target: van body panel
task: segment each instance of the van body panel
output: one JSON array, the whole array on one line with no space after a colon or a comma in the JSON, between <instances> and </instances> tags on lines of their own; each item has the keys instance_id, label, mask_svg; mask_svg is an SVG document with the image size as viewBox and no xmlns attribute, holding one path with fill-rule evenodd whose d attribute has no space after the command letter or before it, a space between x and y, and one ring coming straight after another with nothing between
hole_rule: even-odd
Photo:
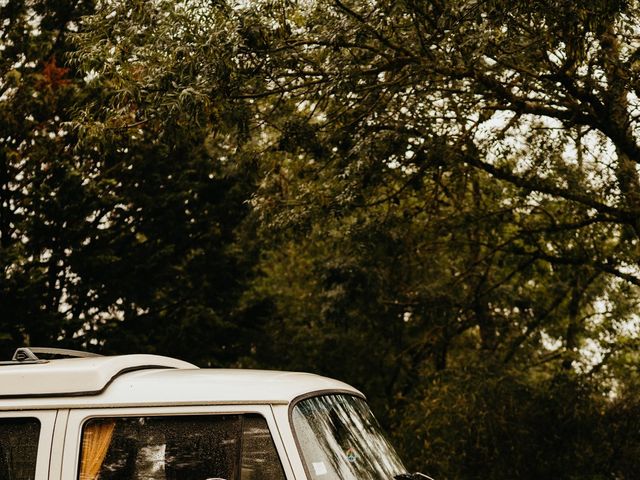
<instances>
[{"instance_id":1,"label":"van body panel","mask_svg":"<svg viewBox=\"0 0 640 480\"><path fill-rule=\"evenodd\" d=\"M0 411L27 409L115 408L129 406L195 405L238 404L289 404L293 399L311 392L326 390L341 390L363 395L355 389L342 382L308 373L231 369L146 369L120 374L110 382L107 388L95 395L68 396L53 396L0 398ZM69 371L64 371L58 381L64 382ZM20 381L27 384L33 381L27 376ZM0 367L0 384L4 381L2 374L4 367ZM34 365L43 369L47 365ZM17 391L18 386L12 388Z\"/></svg>"},{"instance_id":2,"label":"van body panel","mask_svg":"<svg viewBox=\"0 0 640 480\"><path fill-rule=\"evenodd\" d=\"M116 377L130 370L153 368L196 369L197 367L187 362L157 355L123 355L108 357L99 356L84 358L68 358L52 361L43 361L36 363L18 362L0 367L0 397L49 397L60 396L93 395L103 391Z\"/></svg>"},{"instance_id":3,"label":"van body panel","mask_svg":"<svg viewBox=\"0 0 640 480\"><path fill-rule=\"evenodd\" d=\"M50 453L49 472L49 480L62 480L61 474L62 460L65 444L65 438L69 414L69 410L65 409L57 410L55 426L53 434Z\"/></svg>"},{"instance_id":4,"label":"van body panel","mask_svg":"<svg viewBox=\"0 0 640 480\"><path fill-rule=\"evenodd\" d=\"M296 474L296 478L301 479L307 479L307 477L303 462L297 447L296 441L289 419L289 405L277 405L273 407L273 411L276 422L280 429L280 433L283 443L287 445L290 452L295 452L295 454L291 454L290 457L291 467Z\"/></svg>"}]
</instances>

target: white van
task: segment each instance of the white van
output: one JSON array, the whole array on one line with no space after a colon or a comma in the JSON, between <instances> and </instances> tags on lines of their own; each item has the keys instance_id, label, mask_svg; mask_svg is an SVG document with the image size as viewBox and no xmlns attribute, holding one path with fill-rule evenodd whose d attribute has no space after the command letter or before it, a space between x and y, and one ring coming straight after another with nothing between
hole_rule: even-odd
<instances>
[{"instance_id":1,"label":"white van","mask_svg":"<svg viewBox=\"0 0 640 480\"><path fill-rule=\"evenodd\" d=\"M61 349L20 348L10 362L0 362L0 480L315 480L381 480L429 478L420 474L408 474L369 410L362 393L347 384L324 377L303 373L245 370L202 369L183 361L155 355L100 356ZM53 355L73 358L42 360Z\"/></svg>"}]
</instances>

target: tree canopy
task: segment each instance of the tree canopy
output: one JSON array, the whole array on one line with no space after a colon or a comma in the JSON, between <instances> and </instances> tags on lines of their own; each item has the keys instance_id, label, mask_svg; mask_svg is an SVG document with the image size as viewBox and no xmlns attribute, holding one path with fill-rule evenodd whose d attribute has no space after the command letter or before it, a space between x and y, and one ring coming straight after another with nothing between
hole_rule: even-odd
<instances>
[{"instance_id":1,"label":"tree canopy","mask_svg":"<svg viewBox=\"0 0 640 480\"><path fill-rule=\"evenodd\" d=\"M349 381L365 391L411 463L444 478L633 478L640 448L638 391L640 183L640 4L635 1L374 0L258 1L153 0L40 2L13 1L1 5L0 58L0 343L61 343L110 352L149 351L171 354L206 365L234 365L313 370Z\"/></svg>"}]
</instances>

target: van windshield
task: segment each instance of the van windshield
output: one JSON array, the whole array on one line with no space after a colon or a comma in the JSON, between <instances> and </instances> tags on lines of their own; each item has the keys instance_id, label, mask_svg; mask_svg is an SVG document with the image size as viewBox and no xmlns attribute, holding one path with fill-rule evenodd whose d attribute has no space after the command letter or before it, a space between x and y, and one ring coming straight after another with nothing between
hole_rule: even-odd
<instances>
[{"instance_id":1,"label":"van windshield","mask_svg":"<svg viewBox=\"0 0 640 480\"><path fill-rule=\"evenodd\" d=\"M394 476L406 471L394 449L384 436L380 427L363 399L348 395L335 394L309 398L296 403L292 413L292 423L310 479L369 480L392 480Z\"/></svg>"}]
</instances>

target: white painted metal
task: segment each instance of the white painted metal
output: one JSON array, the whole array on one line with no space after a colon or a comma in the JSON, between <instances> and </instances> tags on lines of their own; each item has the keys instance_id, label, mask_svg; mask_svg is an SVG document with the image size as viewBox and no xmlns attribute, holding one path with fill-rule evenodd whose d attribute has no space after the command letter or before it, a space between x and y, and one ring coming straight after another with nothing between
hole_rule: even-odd
<instances>
[{"instance_id":1,"label":"white painted metal","mask_svg":"<svg viewBox=\"0 0 640 480\"><path fill-rule=\"evenodd\" d=\"M295 473L297 479L307 479L307 478L303 462L297 447L296 442L291 424L289 420L289 405L274 405L273 410L274 416L276 423L280 428L280 433L282 441L286 446L287 450L290 454L289 459L291 463L291 467Z\"/></svg>"},{"instance_id":2,"label":"white painted metal","mask_svg":"<svg viewBox=\"0 0 640 480\"><path fill-rule=\"evenodd\" d=\"M102 390L115 378L120 374L129 370L152 367L175 368L198 368L191 364L171 358L153 355L125 355L121 356L77 358L53 360L46 363L4 365L0 366L0 397L15 396L30 396L43 395L54 396L79 394L83 392L98 392Z\"/></svg>"},{"instance_id":3,"label":"white painted metal","mask_svg":"<svg viewBox=\"0 0 640 480\"><path fill-rule=\"evenodd\" d=\"M49 480L61 480L62 456L63 456L65 439L69 414L69 410L65 409L62 409L57 411L56 421L51 444L51 455L49 467ZM35 478L39 480L39 476Z\"/></svg>"},{"instance_id":4,"label":"white painted metal","mask_svg":"<svg viewBox=\"0 0 640 480\"><path fill-rule=\"evenodd\" d=\"M287 404L296 397L312 392L327 390L334 391L346 391L360 394L356 389L344 383L324 377L304 373L230 369L150 369L130 372L118 376L100 394L88 396L61 396L30 398L8 398L0 399L0 411L21 408L39 409L141 406L231 404ZM59 382L70 380L72 372L68 372L63 376L58 377ZM13 390L19 390L20 385L15 385ZM23 379L22 388L28 388ZM89 362L92 358L79 360ZM59 388L63 390L65 386L60 384ZM57 360L52 362L61 362L67 360Z\"/></svg>"}]
</instances>

